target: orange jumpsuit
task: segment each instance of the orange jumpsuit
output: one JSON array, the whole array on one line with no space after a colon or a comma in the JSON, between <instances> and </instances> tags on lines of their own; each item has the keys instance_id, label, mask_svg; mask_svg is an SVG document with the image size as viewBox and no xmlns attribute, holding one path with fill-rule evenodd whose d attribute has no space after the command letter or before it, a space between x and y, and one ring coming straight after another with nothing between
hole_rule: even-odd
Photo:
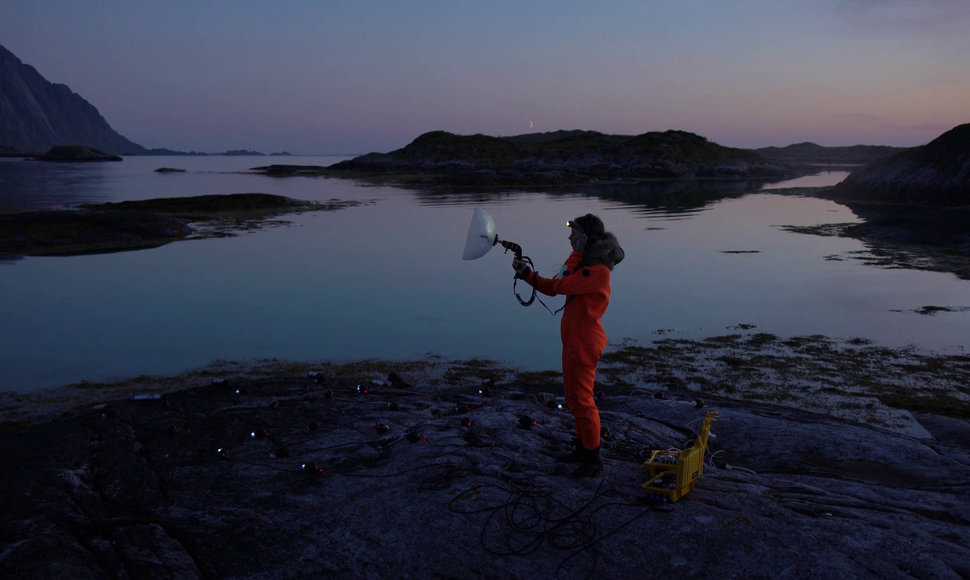
<instances>
[{"instance_id":1,"label":"orange jumpsuit","mask_svg":"<svg viewBox=\"0 0 970 580\"><path fill-rule=\"evenodd\" d=\"M607 343L607 337L600 321L609 306L611 269L602 264L579 267L583 254L574 250L566 261L564 274L557 278L545 278L532 271L524 280L545 295L563 295L567 297L561 322L562 364L565 400L575 419L577 436L587 450L600 447L601 424L597 406L594 399L594 386L596 367Z\"/></svg>"}]
</instances>

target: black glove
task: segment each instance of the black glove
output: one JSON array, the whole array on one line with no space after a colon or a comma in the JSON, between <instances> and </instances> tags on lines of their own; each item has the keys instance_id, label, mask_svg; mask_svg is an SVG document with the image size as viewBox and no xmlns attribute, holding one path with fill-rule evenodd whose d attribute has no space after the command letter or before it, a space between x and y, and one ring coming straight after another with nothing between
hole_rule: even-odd
<instances>
[{"instance_id":1,"label":"black glove","mask_svg":"<svg viewBox=\"0 0 970 580\"><path fill-rule=\"evenodd\" d=\"M519 258L514 258L512 264L513 268L515 271L515 278L520 279L526 279L530 275L532 270L527 263L523 260Z\"/></svg>"}]
</instances>

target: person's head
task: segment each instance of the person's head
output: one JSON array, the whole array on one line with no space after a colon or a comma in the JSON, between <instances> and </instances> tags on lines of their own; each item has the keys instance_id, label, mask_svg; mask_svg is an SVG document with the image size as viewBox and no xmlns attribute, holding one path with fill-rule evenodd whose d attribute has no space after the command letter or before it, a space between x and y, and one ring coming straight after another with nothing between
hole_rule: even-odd
<instances>
[{"instance_id":1,"label":"person's head","mask_svg":"<svg viewBox=\"0 0 970 580\"><path fill-rule=\"evenodd\" d=\"M605 227L601 219L590 213L567 222L567 226L570 227L571 231L569 238L572 248L577 251L583 251L587 245L600 239L606 234Z\"/></svg>"}]
</instances>

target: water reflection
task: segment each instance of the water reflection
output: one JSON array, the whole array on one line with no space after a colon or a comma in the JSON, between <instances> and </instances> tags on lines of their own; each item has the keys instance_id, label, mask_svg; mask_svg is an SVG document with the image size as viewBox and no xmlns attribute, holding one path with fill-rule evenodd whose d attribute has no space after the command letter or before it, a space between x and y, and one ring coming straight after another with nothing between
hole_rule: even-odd
<instances>
[{"instance_id":1,"label":"water reflection","mask_svg":"<svg viewBox=\"0 0 970 580\"><path fill-rule=\"evenodd\" d=\"M524 190L469 189L449 190L434 188L414 189L414 196L421 205L434 206L479 204L513 200L519 197L539 193L554 197L584 196L601 200L618 202L638 215L665 215L669 217L686 217L708 207L713 203L722 199L739 197L760 187L760 181L679 180L657 180L634 183L601 183L563 187L547 187Z\"/></svg>"},{"instance_id":2,"label":"water reflection","mask_svg":"<svg viewBox=\"0 0 970 580\"><path fill-rule=\"evenodd\" d=\"M586 194L601 199L620 202L638 215L654 216L663 215L669 218L685 218L709 207L713 203L726 198L737 198L755 189L758 182L742 181L683 181L667 182L659 181L633 184L598 184L586 186L581 190Z\"/></svg>"},{"instance_id":3,"label":"water reflection","mask_svg":"<svg viewBox=\"0 0 970 580\"><path fill-rule=\"evenodd\" d=\"M839 183L849 175L850 171L840 170L826 170L810 175L802 176L797 178L778 181L768 181L764 183L761 189L780 189L802 187L824 187L833 185Z\"/></svg>"},{"instance_id":4,"label":"water reflection","mask_svg":"<svg viewBox=\"0 0 970 580\"><path fill-rule=\"evenodd\" d=\"M402 187L413 192L415 201L421 206L436 207L462 205L477 205L514 200L533 193L525 190L507 190L491 188L487 189L472 188L450 189L424 187L420 188Z\"/></svg>"},{"instance_id":5,"label":"water reflection","mask_svg":"<svg viewBox=\"0 0 970 580\"><path fill-rule=\"evenodd\" d=\"M96 192L105 190L104 185L116 169L101 163L55 163L7 158L0 160L0 211L22 211L27 209L60 208L74 206L77 192ZM94 194L89 201L108 201Z\"/></svg>"}]
</instances>

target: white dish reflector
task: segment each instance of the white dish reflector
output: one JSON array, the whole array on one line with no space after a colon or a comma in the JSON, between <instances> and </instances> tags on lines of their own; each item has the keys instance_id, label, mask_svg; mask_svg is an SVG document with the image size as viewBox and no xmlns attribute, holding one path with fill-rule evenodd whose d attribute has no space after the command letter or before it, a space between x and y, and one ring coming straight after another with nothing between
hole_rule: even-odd
<instances>
[{"instance_id":1,"label":"white dish reflector","mask_svg":"<svg viewBox=\"0 0 970 580\"><path fill-rule=\"evenodd\" d=\"M464 248L462 260L475 260L487 254L497 241L496 227L493 219L485 210L480 207L476 207L472 217Z\"/></svg>"}]
</instances>

